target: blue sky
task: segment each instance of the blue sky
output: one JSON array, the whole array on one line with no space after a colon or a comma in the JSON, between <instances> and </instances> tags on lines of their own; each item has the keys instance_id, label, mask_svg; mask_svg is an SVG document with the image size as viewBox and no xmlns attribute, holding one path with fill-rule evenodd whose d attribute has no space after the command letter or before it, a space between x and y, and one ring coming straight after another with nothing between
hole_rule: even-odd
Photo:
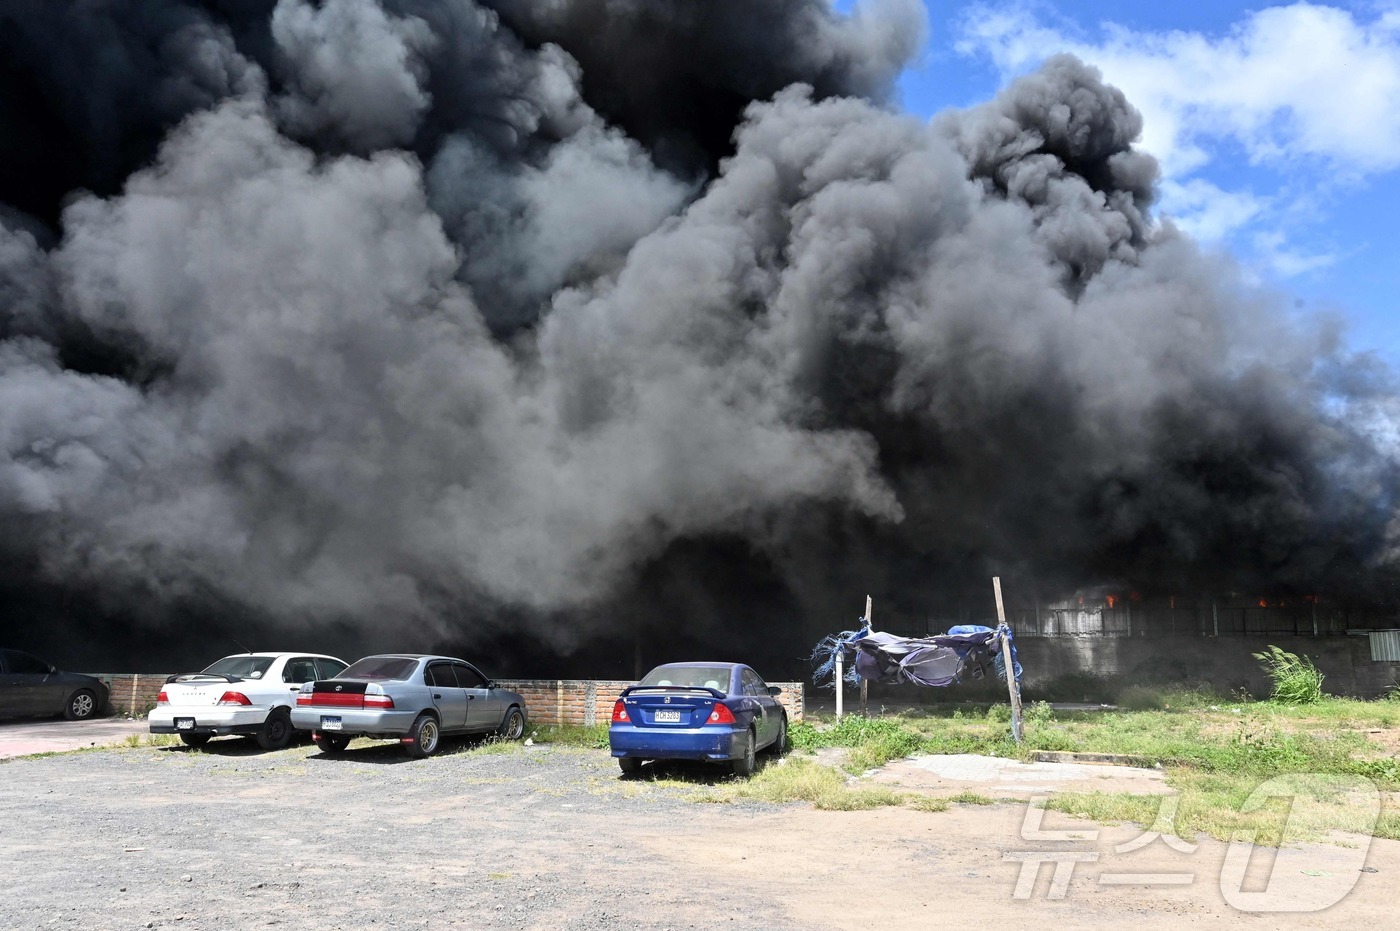
<instances>
[{"instance_id":1,"label":"blue sky","mask_svg":"<svg viewBox=\"0 0 1400 931\"><path fill-rule=\"evenodd\" d=\"M1093 0L1039 2L975 2L928 0L930 39L923 61L901 81L902 103L919 116L986 101L1008 81L1057 52L1070 51L1099 68L1144 113L1145 129L1140 145L1160 159L1164 175L1157 212L1190 232L1207 247L1230 252L1251 279L1282 293L1299 312L1341 316L1351 348L1374 351L1400 367L1400 316L1393 312L1400 289L1400 253L1394 231L1400 211L1400 0L1375 2L1287 3L1124 4Z\"/></svg>"}]
</instances>

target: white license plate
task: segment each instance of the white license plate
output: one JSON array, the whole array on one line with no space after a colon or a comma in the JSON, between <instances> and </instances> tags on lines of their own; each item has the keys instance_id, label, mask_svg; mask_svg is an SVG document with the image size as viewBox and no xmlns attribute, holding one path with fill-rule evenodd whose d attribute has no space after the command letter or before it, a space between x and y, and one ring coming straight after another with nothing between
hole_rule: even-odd
<instances>
[{"instance_id":1,"label":"white license plate","mask_svg":"<svg viewBox=\"0 0 1400 931\"><path fill-rule=\"evenodd\" d=\"M190 730L194 728L195 724L195 719L191 717L180 717L175 719L174 723L177 730Z\"/></svg>"},{"instance_id":2,"label":"white license plate","mask_svg":"<svg viewBox=\"0 0 1400 931\"><path fill-rule=\"evenodd\" d=\"M681 712L677 710L659 710L655 712L654 719L656 723L679 723L681 720Z\"/></svg>"},{"instance_id":3,"label":"white license plate","mask_svg":"<svg viewBox=\"0 0 1400 931\"><path fill-rule=\"evenodd\" d=\"M321 730L342 730L342 720L339 716L334 717L322 716L321 721Z\"/></svg>"}]
</instances>

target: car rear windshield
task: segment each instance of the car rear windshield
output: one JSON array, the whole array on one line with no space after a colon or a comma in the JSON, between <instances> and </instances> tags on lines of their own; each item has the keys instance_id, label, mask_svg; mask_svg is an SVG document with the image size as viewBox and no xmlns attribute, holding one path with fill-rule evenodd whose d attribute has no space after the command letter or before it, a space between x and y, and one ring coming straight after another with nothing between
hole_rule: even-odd
<instances>
[{"instance_id":1,"label":"car rear windshield","mask_svg":"<svg viewBox=\"0 0 1400 931\"><path fill-rule=\"evenodd\" d=\"M639 685L700 687L717 689L727 692L729 688L731 666L662 666L653 670L640 680Z\"/></svg>"},{"instance_id":2,"label":"car rear windshield","mask_svg":"<svg viewBox=\"0 0 1400 931\"><path fill-rule=\"evenodd\" d=\"M418 660L401 657L367 657L354 663L338 675L336 678L370 680L403 680L408 678L418 666Z\"/></svg>"},{"instance_id":3,"label":"car rear windshield","mask_svg":"<svg viewBox=\"0 0 1400 931\"><path fill-rule=\"evenodd\" d=\"M224 658L212 664L202 671L207 674L235 677L245 679L261 679L273 662L273 657L265 657L242 655L237 655Z\"/></svg>"}]
</instances>

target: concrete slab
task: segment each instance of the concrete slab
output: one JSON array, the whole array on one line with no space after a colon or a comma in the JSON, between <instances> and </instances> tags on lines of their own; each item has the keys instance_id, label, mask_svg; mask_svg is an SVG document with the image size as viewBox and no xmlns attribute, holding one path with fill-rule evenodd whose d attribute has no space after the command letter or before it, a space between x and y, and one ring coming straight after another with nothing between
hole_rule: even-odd
<instances>
[{"instance_id":1,"label":"concrete slab","mask_svg":"<svg viewBox=\"0 0 1400 931\"><path fill-rule=\"evenodd\" d=\"M1153 768L1081 762L1024 762L972 754L918 756L891 762L879 769L863 775L862 780L939 794L954 794L965 791L973 791L996 798L1023 798L1031 795L1059 792L1103 792L1159 795L1171 793L1163 771Z\"/></svg>"},{"instance_id":2,"label":"concrete slab","mask_svg":"<svg viewBox=\"0 0 1400 931\"><path fill-rule=\"evenodd\" d=\"M133 734L145 736L148 732L148 724L144 718L101 718L87 721L69 721L62 719L22 720L0 721L0 759L39 753L71 751L91 747L122 744Z\"/></svg>"}]
</instances>

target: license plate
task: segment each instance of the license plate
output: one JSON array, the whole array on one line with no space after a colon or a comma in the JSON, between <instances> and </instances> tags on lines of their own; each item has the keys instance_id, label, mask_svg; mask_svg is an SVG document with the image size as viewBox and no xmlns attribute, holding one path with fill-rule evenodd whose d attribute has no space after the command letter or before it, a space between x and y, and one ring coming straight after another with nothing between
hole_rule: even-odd
<instances>
[{"instance_id":1,"label":"license plate","mask_svg":"<svg viewBox=\"0 0 1400 931\"><path fill-rule=\"evenodd\" d=\"M195 719L191 717L177 717L174 722L177 730L190 730L194 728L195 724Z\"/></svg>"},{"instance_id":2,"label":"license plate","mask_svg":"<svg viewBox=\"0 0 1400 931\"><path fill-rule=\"evenodd\" d=\"M657 723L680 723L681 719L681 712L678 710L659 710L655 712L654 719Z\"/></svg>"},{"instance_id":3,"label":"license plate","mask_svg":"<svg viewBox=\"0 0 1400 931\"><path fill-rule=\"evenodd\" d=\"M321 730L342 730L342 719L338 716L333 717L327 716L322 716L321 721Z\"/></svg>"}]
</instances>

